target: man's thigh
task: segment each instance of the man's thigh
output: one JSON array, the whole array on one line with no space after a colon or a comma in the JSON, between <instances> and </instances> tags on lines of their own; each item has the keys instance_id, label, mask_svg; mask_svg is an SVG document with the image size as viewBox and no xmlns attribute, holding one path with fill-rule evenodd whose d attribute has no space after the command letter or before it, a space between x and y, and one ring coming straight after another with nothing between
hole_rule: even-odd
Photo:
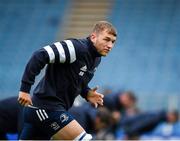
<instances>
[{"instance_id":1,"label":"man's thigh","mask_svg":"<svg viewBox=\"0 0 180 141\"><path fill-rule=\"evenodd\" d=\"M58 131L55 135L53 135L52 139L57 140L72 140L74 139L82 133L85 132L84 130L79 123L75 120L72 121L64 127Z\"/></svg>"}]
</instances>

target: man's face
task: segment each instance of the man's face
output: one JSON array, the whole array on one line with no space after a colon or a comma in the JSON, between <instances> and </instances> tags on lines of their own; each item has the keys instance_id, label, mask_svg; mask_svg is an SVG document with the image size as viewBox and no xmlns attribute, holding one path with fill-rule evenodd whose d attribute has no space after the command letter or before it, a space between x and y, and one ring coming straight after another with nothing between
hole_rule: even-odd
<instances>
[{"instance_id":1,"label":"man's face","mask_svg":"<svg viewBox=\"0 0 180 141\"><path fill-rule=\"evenodd\" d=\"M123 93L125 94L121 94L119 98L119 99L121 103L124 107L125 108L129 108L134 106L135 104L135 102L127 95L129 94Z\"/></svg>"},{"instance_id":2,"label":"man's face","mask_svg":"<svg viewBox=\"0 0 180 141\"><path fill-rule=\"evenodd\" d=\"M167 117L168 122L173 123L177 121L178 120L178 116L174 113L172 112L168 112Z\"/></svg>"},{"instance_id":3,"label":"man's face","mask_svg":"<svg viewBox=\"0 0 180 141\"><path fill-rule=\"evenodd\" d=\"M96 48L98 52L99 53L103 56L105 56L110 52L114 45L116 38L117 37L111 34L109 34L107 30L105 30L99 33L92 33L91 38L91 40Z\"/></svg>"}]
</instances>

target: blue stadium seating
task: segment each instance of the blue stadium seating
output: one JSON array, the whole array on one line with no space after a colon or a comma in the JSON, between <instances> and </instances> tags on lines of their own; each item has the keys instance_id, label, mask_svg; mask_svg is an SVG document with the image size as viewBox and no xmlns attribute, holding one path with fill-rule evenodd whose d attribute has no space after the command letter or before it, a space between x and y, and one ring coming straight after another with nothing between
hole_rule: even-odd
<instances>
[{"instance_id":1,"label":"blue stadium seating","mask_svg":"<svg viewBox=\"0 0 180 141\"><path fill-rule=\"evenodd\" d=\"M134 90L138 95L140 93L141 99L145 99L143 95L149 95L149 99L158 94L162 94L160 99L164 100L165 96L174 94L178 94L180 90L179 80L180 76L180 46L179 48L180 42L179 38L180 28L180 0L115 0L113 10L109 16L109 20L117 27L118 33L118 39L114 49L107 58L102 60L102 63L99 68L95 79L92 83L92 85L97 84L106 86L110 86L115 89L129 89Z\"/></svg>"},{"instance_id":2,"label":"blue stadium seating","mask_svg":"<svg viewBox=\"0 0 180 141\"><path fill-rule=\"evenodd\" d=\"M108 19L117 27L118 33L118 39L115 47L107 58L103 58L101 63L93 80L90 85L91 86L97 85L110 87L114 90L123 89L131 89L141 96L146 95L146 100L140 99L140 103L148 105L152 104L148 99L158 94L160 95L155 97L159 102L152 103L159 103L163 106L167 105L168 101L163 99L171 95L176 95L179 93L180 89L178 81L179 79L180 65L179 61L180 45L179 37L180 29L180 0L114 0L114 5ZM53 42L61 24L66 6L68 5L68 1L56 0L32 0L28 1L24 0L20 0L16 1L12 0L0 0L0 81L0 90L1 98L17 94L20 84L20 80L26 63L33 51L40 47Z\"/></svg>"},{"instance_id":3,"label":"blue stadium seating","mask_svg":"<svg viewBox=\"0 0 180 141\"><path fill-rule=\"evenodd\" d=\"M33 51L41 47L51 43L55 40L57 33L60 29L65 12L65 10L68 4L68 0L67 1L59 0L28 0L30 1L22 0L0 0L0 60L0 92L1 98L7 97L13 95L17 95L20 86L20 82L25 65L28 59L31 55Z\"/></svg>"}]
</instances>

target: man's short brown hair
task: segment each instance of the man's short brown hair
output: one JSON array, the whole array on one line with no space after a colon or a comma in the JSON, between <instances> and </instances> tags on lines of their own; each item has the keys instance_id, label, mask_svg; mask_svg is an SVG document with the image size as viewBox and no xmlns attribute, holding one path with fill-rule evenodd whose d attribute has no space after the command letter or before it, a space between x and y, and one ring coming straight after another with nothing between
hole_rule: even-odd
<instances>
[{"instance_id":1,"label":"man's short brown hair","mask_svg":"<svg viewBox=\"0 0 180 141\"><path fill-rule=\"evenodd\" d=\"M115 28L114 28L112 24L106 21L100 21L96 23L93 28L93 32L99 33L107 29L108 33L113 35L116 36L117 36L117 32Z\"/></svg>"},{"instance_id":2,"label":"man's short brown hair","mask_svg":"<svg viewBox=\"0 0 180 141\"><path fill-rule=\"evenodd\" d=\"M137 99L134 92L132 91L125 91L124 94L126 94L130 99L131 100L134 102L137 102Z\"/></svg>"}]
</instances>

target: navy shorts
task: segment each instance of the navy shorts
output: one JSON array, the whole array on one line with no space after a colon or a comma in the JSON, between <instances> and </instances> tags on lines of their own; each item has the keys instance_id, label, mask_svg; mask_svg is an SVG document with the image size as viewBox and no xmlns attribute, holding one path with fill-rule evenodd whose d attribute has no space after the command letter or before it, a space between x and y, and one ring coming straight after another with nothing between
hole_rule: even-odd
<instances>
[{"instance_id":1,"label":"navy shorts","mask_svg":"<svg viewBox=\"0 0 180 141\"><path fill-rule=\"evenodd\" d=\"M24 110L24 126L20 136L21 141L22 140L47 140L51 139L51 137L61 129L71 122L71 121L75 119L66 111L55 111L47 110L39 108L33 107L25 107Z\"/></svg>"}]
</instances>

